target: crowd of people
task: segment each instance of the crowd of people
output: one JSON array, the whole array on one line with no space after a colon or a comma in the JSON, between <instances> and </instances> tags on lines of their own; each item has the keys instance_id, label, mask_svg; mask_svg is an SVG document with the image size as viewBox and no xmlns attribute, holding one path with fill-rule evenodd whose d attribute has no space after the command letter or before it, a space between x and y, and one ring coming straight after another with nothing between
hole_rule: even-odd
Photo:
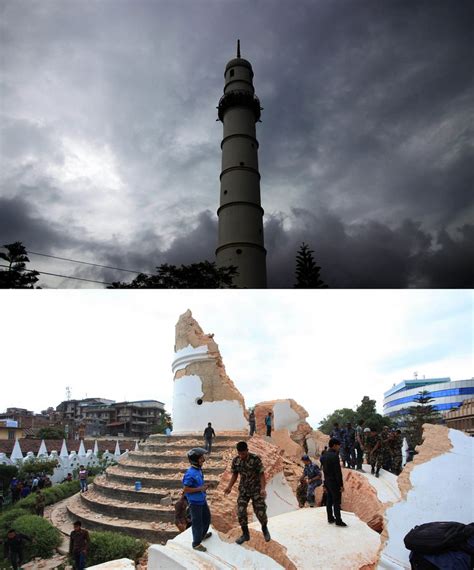
<instances>
[{"instance_id":1,"label":"crowd of people","mask_svg":"<svg viewBox=\"0 0 474 570\"><path fill-rule=\"evenodd\" d=\"M49 476L42 473L40 474L34 474L21 479L13 477L10 483L10 491L13 504L14 503L23 498L25 498L38 490L53 486Z\"/></svg>"},{"instance_id":2,"label":"crowd of people","mask_svg":"<svg viewBox=\"0 0 474 570\"><path fill-rule=\"evenodd\" d=\"M385 425L379 434L373 427L364 427L365 422L362 418L354 429L351 423L347 422L345 428L341 428L338 422L334 423L329 436L338 440L341 444L340 455L344 467L351 469L362 470L362 465L365 457L367 464L371 465L371 473L378 477L381 468L399 476L402 466L402 449L403 441L400 429L391 430Z\"/></svg>"},{"instance_id":3,"label":"crowd of people","mask_svg":"<svg viewBox=\"0 0 474 570\"><path fill-rule=\"evenodd\" d=\"M378 477L381 468L398 475L402 467L402 439L400 430L390 430L386 425L379 434L374 428L364 427L365 422L361 419L354 429L349 421L342 429L336 421L330 434L330 439L320 456L321 467L306 454L301 457L304 467L296 492L299 506L303 508L307 502L310 508L316 505L315 493L318 486L324 485L321 505L326 507L328 523L343 527L347 526L341 517L341 500L344 489L342 467L361 471L364 460L371 466L371 473ZM210 421L203 432L204 448L194 448L188 452L188 458L191 465L183 477L183 492L175 507L175 523L181 533L191 526L193 538L192 547L200 551L207 551L202 542L211 536L209 529L211 517L206 495L209 484L205 483L203 469L206 458L212 451L212 445L216 435ZM232 477L223 493L229 494L236 481L240 477L237 507L238 520L242 530L241 536L235 541L238 545L250 540L247 516L248 503L252 502L254 512L261 525L265 540L271 540L267 525L265 481L264 468L260 457L250 452L245 441L241 441L236 446L237 454L232 461L231 468ZM256 434L256 422L255 415L252 410L249 415L249 436ZM272 423L272 415L270 411L265 418L266 435L271 437Z\"/></svg>"}]
</instances>

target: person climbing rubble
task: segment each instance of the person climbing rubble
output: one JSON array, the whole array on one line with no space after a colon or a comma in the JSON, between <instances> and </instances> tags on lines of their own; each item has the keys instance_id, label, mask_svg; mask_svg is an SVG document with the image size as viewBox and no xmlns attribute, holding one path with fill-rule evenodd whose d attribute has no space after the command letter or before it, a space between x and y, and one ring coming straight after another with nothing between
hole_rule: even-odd
<instances>
[{"instance_id":1,"label":"person climbing rubble","mask_svg":"<svg viewBox=\"0 0 474 570\"><path fill-rule=\"evenodd\" d=\"M266 542L270 541L271 537L267 526L268 520L266 512L267 508L265 500L266 496L266 492L265 488L266 484L263 462L259 456L249 452L247 443L244 441L239 441L236 446L238 455L232 461L231 469L232 476L224 492L227 496L230 492L240 474L239 492L237 503L238 520L242 530L242 535L235 542L240 545L250 540L248 521L247 508L251 499L254 512L261 525L263 535Z\"/></svg>"},{"instance_id":2,"label":"person climbing rubble","mask_svg":"<svg viewBox=\"0 0 474 570\"><path fill-rule=\"evenodd\" d=\"M305 466L304 468L303 475L305 478L307 485L307 494L306 499L308 503L311 508L315 506L315 492L316 488L322 484L322 476L320 468L314 463L313 463L308 455L303 455L302 460Z\"/></svg>"},{"instance_id":3,"label":"person climbing rubble","mask_svg":"<svg viewBox=\"0 0 474 570\"><path fill-rule=\"evenodd\" d=\"M205 444L205 448L209 455L211 454L212 448L213 439L215 439L216 435L211 422L209 422L203 433L203 437Z\"/></svg>"},{"instance_id":4,"label":"person climbing rubble","mask_svg":"<svg viewBox=\"0 0 474 570\"><path fill-rule=\"evenodd\" d=\"M193 448L186 454L191 465L184 474L183 481L183 490L188 501L191 517L192 537L193 535L192 545L193 549L198 551L205 552L207 551L206 547L202 545L202 541L208 539L213 533L208 531L211 519L211 515L207 501L206 492L209 486L205 483L202 468L205 461L206 450L202 448Z\"/></svg>"}]
</instances>

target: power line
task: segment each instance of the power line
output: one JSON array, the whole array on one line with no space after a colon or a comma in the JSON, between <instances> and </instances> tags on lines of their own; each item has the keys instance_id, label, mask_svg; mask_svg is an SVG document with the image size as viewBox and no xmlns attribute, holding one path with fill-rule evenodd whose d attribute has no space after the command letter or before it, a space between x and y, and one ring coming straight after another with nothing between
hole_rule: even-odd
<instances>
[{"instance_id":1,"label":"power line","mask_svg":"<svg viewBox=\"0 0 474 570\"><path fill-rule=\"evenodd\" d=\"M35 272L35 271L40 274L52 276L62 277L63 278L76 280L89 282L101 284L106 285L112 285L112 283L107 282L103 282L84 278L80 278L71 276L67 276L48 272L29 269L22 269L21 271L31 272ZM0 268L1 267L9 268L9 266L0 264Z\"/></svg>"},{"instance_id":2,"label":"power line","mask_svg":"<svg viewBox=\"0 0 474 570\"><path fill-rule=\"evenodd\" d=\"M87 265L104 268L137 274L145 273L144 272L126 269L109 266L99 264L90 262L88 262L55 256L47 254L35 252L28 250L27 249L27 253L40 256L61 260Z\"/></svg>"}]
</instances>

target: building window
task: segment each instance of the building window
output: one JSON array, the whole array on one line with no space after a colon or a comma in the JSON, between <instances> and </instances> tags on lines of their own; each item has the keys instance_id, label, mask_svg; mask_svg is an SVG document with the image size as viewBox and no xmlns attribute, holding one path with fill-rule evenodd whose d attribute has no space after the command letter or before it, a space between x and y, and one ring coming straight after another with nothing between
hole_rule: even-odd
<instances>
[{"instance_id":1,"label":"building window","mask_svg":"<svg viewBox=\"0 0 474 570\"><path fill-rule=\"evenodd\" d=\"M240 164L239 162L240 166L244 166L244 162L240 162Z\"/></svg>"},{"instance_id":2,"label":"building window","mask_svg":"<svg viewBox=\"0 0 474 570\"><path fill-rule=\"evenodd\" d=\"M233 77L234 75L234 69L231 69L230 72L230 77Z\"/></svg>"},{"instance_id":3,"label":"building window","mask_svg":"<svg viewBox=\"0 0 474 570\"><path fill-rule=\"evenodd\" d=\"M225 196L228 192L227 190L224 190L223 194L224 193Z\"/></svg>"},{"instance_id":4,"label":"building window","mask_svg":"<svg viewBox=\"0 0 474 570\"><path fill-rule=\"evenodd\" d=\"M236 249L236 253L239 255L242 254L242 250L240 249Z\"/></svg>"},{"instance_id":5,"label":"building window","mask_svg":"<svg viewBox=\"0 0 474 570\"><path fill-rule=\"evenodd\" d=\"M8 440L14 440L15 438L15 431L13 430L9 430L8 433Z\"/></svg>"}]
</instances>

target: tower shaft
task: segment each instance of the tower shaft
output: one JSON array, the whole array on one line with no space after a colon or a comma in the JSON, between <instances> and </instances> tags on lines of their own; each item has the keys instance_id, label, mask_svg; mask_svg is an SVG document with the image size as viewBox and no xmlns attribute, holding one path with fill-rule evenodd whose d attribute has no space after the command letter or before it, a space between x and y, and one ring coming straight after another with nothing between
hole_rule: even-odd
<instances>
[{"instance_id":1,"label":"tower shaft","mask_svg":"<svg viewBox=\"0 0 474 570\"><path fill-rule=\"evenodd\" d=\"M266 251L264 247L263 224L263 212L260 199L260 175L258 167L258 144L255 125L260 119L260 102L254 92L252 66L247 60L237 57L226 65L224 94L219 102L218 115L223 124L222 157L222 167L220 177L220 206L218 210L218 246L216 250L217 266L236 266L239 272L233 283L238 287L247 288L266 288Z\"/></svg>"}]
</instances>

